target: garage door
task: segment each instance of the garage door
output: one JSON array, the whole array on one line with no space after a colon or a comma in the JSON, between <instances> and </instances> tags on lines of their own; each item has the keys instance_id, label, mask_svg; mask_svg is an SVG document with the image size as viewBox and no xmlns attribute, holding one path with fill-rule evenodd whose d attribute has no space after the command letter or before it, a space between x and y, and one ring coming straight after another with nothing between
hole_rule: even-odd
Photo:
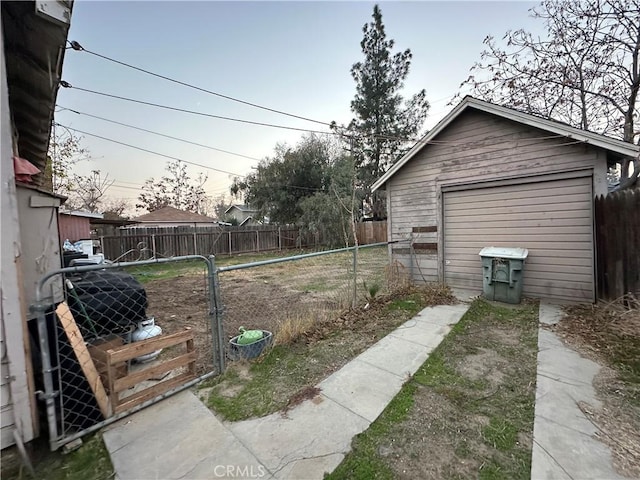
<instances>
[{"instance_id":1,"label":"garage door","mask_svg":"<svg viewBox=\"0 0 640 480\"><path fill-rule=\"evenodd\" d=\"M478 252L485 246L524 247L529 250L523 281L523 295L544 298L593 301L594 295L594 285L592 207L592 180L590 176L577 178L537 181L509 185L447 191L443 194L444 208L444 266L445 280L450 286L478 290L482 290L482 270Z\"/></svg>"}]
</instances>

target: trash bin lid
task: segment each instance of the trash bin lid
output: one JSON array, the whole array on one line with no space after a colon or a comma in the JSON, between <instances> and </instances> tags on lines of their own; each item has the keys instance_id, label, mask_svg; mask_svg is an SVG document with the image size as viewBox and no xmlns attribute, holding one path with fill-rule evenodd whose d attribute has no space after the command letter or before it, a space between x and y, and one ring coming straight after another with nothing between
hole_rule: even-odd
<instances>
[{"instance_id":1,"label":"trash bin lid","mask_svg":"<svg viewBox=\"0 0 640 480\"><path fill-rule=\"evenodd\" d=\"M526 248L516 247L497 247L491 246L489 247L485 247L478 253L482 257L487 257L509 259L523 259L527 258L528 254L528 250Z\"/></svg>"}]
</instances>

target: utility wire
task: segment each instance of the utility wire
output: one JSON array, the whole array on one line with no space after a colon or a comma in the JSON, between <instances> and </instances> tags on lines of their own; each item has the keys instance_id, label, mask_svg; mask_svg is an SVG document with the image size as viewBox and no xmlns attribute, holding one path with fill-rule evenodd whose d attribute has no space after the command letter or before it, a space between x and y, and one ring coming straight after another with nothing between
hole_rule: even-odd
<instances>
[{"instance_id":1,"label":"utility wire","mask_svg":"<svg viewBox=\"0 0 640 480\"><path fill-rule=\"evenodd\" d=\"M256 108L283 115L327 126L332 124L325 122L267 107L209 90L147 70L109 57L86 49L80 45L77 41L71 41L70 44L73 49L77 51L82 51L103 59L138 71L171 82L225 99L250 106Z\"/></svg>"},{"instance_id":2,"label":"utility wire","mask_svg":"<svg viewBox=\"0 0 640 480\"><path fill-rule=\"evenodd\" d=\"M261 160L258 158L249 156L233 152L202 144L181 138L146 129L114 120L83 112L78 111L70 108L59 105L57 106L63 110L66 110L73 113L90 117L114 124L134 129L185 143L232 155L238 156L244 158L257 161Z\"/></svg>"},{"instance_id":3,"label":"utility wire","mask_svg":"<svg viewBox=\"0 0 640 480\"><path fill-rule=\"evenodd\" d=\"M245 176L236 173L223 170L186 160L176 157L153 151L116 140L91 133L57 123L55 124L59 126L83 134L128 147L148 153L189 164L214 171L239 177L243 177Z\"/></svg>"},{"instance_id":4,"label":"utility wire","mask_svg":"<svg viewBox=\"0 0 640 480\"><path fill-rule=\"evenodd\" d=\"M76 90L97 95L121 100L145 105L175 111L212 118L248 124L298 131L325 134L339 135L338 133L306 129L261 122L247 120L211 114L164 105L135 99L127 97L92 90L79 87L74 87L66 81L61 81L60 85L65 88L72 88Z\"/></svg>"}]
</instances>

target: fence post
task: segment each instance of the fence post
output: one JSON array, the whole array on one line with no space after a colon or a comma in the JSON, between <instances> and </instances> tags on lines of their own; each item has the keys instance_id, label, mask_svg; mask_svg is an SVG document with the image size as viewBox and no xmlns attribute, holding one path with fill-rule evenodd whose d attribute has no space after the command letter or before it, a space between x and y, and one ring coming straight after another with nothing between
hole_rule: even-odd
<instances>
[{"instance_id":1,"label":"fence post","mask_svg":"<svg viewBox=\"0 0 640 480\"><path fill-rule=\"evenodd\" d=\"M41 303L37 303L33 306L33 310L37 312L37 327L40 346L41 360L42 364L41 366L44 383L44 393L40 393L40 399L45 401L49 433L49 444L52 451L57 448L58 434L56 415L56 410L54 402L57 392L54 391L49 341L48 331L46 323L46 313L45 315L46 306ZM54 332L54 338L58 338L56 332ZM56 327L54 320L54 330Z\"/></svg>"},{"instance_id":2,"label":"fence post","mask_svg":"<svg viewBox=\"0 0 640 480\"><path fill-rule=\"evenodd\" d=\"M225 369L225 350L223 324L223 306L220 294L218 274L214 255L209 255L208 260L209 308L213 346L213 364L217 365L219 373L222 374Z\"/></svg>"},{"instance_id":3,"label":"fence post","mask_svg":"<svg viewBox=\"0 0 640 480\"><path fill-rule=\"evenodd\" d=\"M194 255L198 255L197 248L197 234L194 230L193 235L193 239Z\"/></svg>"},{"instance_id":4,"label":"fence post","mask_svg":"<svg viewBox=\"0 0 640 480\"><path fill-rule=\"evenodd\" d=\"M260 252L259 235L259 230L256 230L256 248L257 252Z\"/></svg>"},{"instance_id":5,"label":"fence post","mask_svg":"<svg viewBox=\"0 0 640 480\"><path fill-rule=\"evenodd\" d=\"M356 309L357 305L357 273L358 251L358 243L356 239L355 247L353 250L353 279L354 277L353 285L353 289L352 308Z\"/></svg>"},{"instance_id":6,"label":"fence post","mask_svg":"<svg viewBox=\"0 0 640 480\"><path fill-rule=\"evenodd\" d=\"M152 234L152 252L154 260L156 257L157 259L156 246L156 238L155 234Z\"/></svg>"},{"instance_id":7,"label":"fence post","mask_svg":"<svg viewBox=\"0 0 640 480\"><path fill-rule=\"evenodd\" d=\"M281 226L278 226L278 248L280 252L282 249L282 241Z\"/></svg>"}]
</instances>

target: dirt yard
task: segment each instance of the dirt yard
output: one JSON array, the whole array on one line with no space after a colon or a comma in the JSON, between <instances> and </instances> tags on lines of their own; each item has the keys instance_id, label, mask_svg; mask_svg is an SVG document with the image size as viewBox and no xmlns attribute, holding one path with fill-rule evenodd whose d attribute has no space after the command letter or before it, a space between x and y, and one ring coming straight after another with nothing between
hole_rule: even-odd
<instances>
[{"instance_id":1,"label":"dirt yard","mask_svg":"<svg viewBox=\"0 0 640 480\"><path fill-rule=\"evenodd\" d=\"M479 300L474 303L466 315L368 430L354 439L352 452L329 478L336 479L356 478L411 479L472 478L489 479L506 478L513 479L529 479L534 409L537 341L537 305L526 305L509 309Z\"/></svg>"},{"instance_id":2,"label":"dirt yard","mask_svg":"<svg viewBox=\"0 0 640 480\"><path fill-rule=\"evenodd\" d=\"M221 295L224 307L223 327L227 341L237 334L240 326L250 329L266 330L277 334L283 324L305 322L317 325L334 320L346 308L350 306L353 293L352 257L350 252L316 257L303 260L219 273ZM204 373L212 368L212 339L210 325L207 280L202 268L189 270L178 270L175 276L162 271L154 273L158 276L168 278L148 279L144 284L149 303L148 314L155 316L157 324L162 327L164 333L173 333L189 326L195 333L196 348L198 352L198 373ZM368 291L372 286L379 287L377 295L387 294L390 277L399 273L388 271L386 249L372 248L360 251L356 294L359 305L367 303Z\"/></svg>"}]
</instances>

